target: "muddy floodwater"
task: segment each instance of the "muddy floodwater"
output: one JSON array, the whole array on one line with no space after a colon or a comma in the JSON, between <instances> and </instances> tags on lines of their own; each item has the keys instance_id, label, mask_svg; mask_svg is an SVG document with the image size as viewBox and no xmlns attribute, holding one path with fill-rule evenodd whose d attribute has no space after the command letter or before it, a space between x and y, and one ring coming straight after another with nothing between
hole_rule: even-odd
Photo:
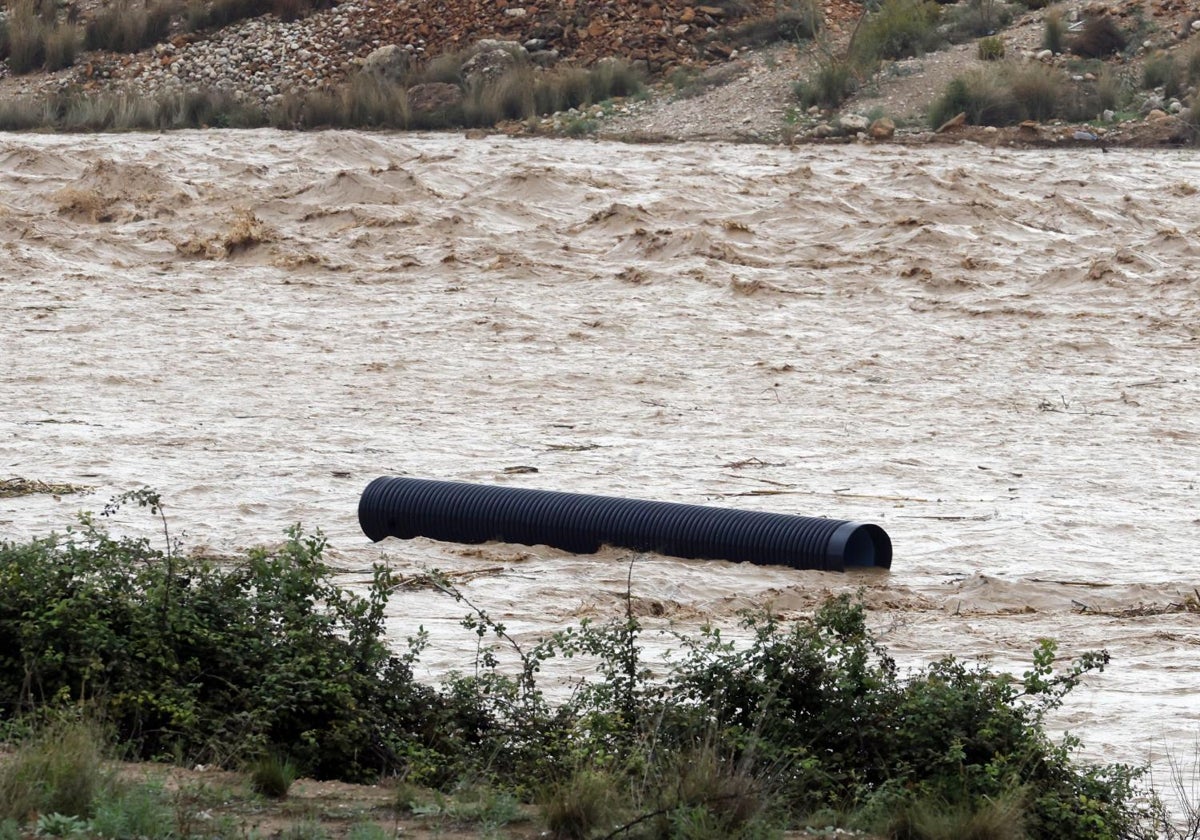
<instances>
[{"instance_id":1,"label":"muddy floodwater","mask_svg":"<svg viewBox=\"0 0 1200 840\"><path fill-rule=\"evenodd\" d=\"M116 493L149 484L163 493L172 529L193 549L222 553L278 540L291 522L325 531L344 583L360 586L381 559L408 575L433 566L460 576L463 591L525 641L583 618L620 616L631 558L633 602L651 630L736 627L739 611L757 606L803 617L829 593L861 590L883 642L906 668L951 653L1020 673L1040 638L1056 638L1064 656L1107 647L1113 664L1074 693L1053 724L1083 737L1089 758L1161 764L1167 750L1189 758L1200 733L1200 485L1200 159L1195 152L1010 151L980 148L657 146L431 135L209 131L158 135L0 137L0 476L89 485L91 495L35 495L0 501L0 535L17 540L63 528ZM357 498L370 479L390 473L864 520L885 526L896 548L893 568L836 574L608 552L578 557L543 547L366 541L356 523ZM423 625L433 637L422 666L427 677L472 665L474 637L457 625L464 607L425 588L397 592L388 625L397 645ZM114 525L155 535L147 516L128 510Z\"/></svg>"}]
</instances>

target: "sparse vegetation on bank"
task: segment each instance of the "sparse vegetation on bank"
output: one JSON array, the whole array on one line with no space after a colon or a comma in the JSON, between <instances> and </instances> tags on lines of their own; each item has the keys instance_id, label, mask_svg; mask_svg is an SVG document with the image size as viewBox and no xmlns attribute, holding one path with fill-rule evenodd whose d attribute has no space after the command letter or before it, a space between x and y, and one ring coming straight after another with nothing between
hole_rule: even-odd
<instances>
[{"instance_id":1,"label":"sparse vegetation on bank","mask_svg":"<svg viewBox=\"0 0 1200 840\"><path fill-rule=\"evenodd\" d=\"M339 86L286 95L268 107L214 89L144 96L125 93L65 92L43 97L20 97L0 100L0 130L47 130L80 131L165 130L212 127L231 128L273 127L290 129L371 128L414 130L494 126L503 121L523 121L638 93L642 80L627 62L608 60L586 69L565 66L544 71L520 60L500 74L485 78L462 78L461 65L466 59L461 55L432 63L410 77L393 81L360 74ZM410 86L445 77L457 80L444 84L451 94L417 108L410 93Z\"/></svg>"},{"instance_id":2,"label":"sparse vegetation on bank","mask_svg":"<svg viewBox=\"0 0 1200 840\"><path fill-rule=\"evenodd\" d=\"M400 654L386 647L382 627L392 575L378 567L364 597L338 590L321 558L325 540L293 528L286 542L218 565L142 539L112 538L94 518L66 535L0 546L0 704L13 752L0 759L0 789L30 797L7 817L26 826L41 818L82 821L161 818L160 798L106 782L88 738L132 756L253 768L254 785L267 794L286 795L294 773L357 780L403 779L394 804L412 809L450 808L442 791L456 790L458 814L472 806L498 824L519 818L522 802L537 803L546 825L559 837L773 837L787 826L840 825L892 837L1114 838L1148 836L1161 814L1137 797L1138 770L1123 765L1087 766L1073 757L1077 742L1052 743L1043 722L1085 674L1102 670L1108 657L1090 653L1066 668L1056 662L1053 642L1042 642L1022 680L948 658L904 676L867 628L865 608L846 597L832 598L808 621L785 623L766 613L746 616L743 643L733 644L716 628L676 640L679 653L652 676L638 643L644 629L634 614L603 626L584 622L522 648L499 623L436 572L425 583L462 603L476 652L437 688L415 680L413 670L425 643L418 631ZM546 662L565 655L590 661L598 675L562 703L550 703L537 680ZM143 490L116 501L140 503L162 518L159 497ZM191 834L181 825L166 833L137 832L148 837ZM987 833L1003 822L1006 834Z\"/></svg>"}]
</instances>

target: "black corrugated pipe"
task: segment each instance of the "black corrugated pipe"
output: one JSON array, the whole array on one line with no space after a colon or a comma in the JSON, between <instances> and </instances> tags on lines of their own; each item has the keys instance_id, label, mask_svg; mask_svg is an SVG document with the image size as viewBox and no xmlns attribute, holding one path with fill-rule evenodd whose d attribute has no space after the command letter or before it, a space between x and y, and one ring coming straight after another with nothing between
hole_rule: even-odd
<instances>
[{"instance_id":1,"label":"black corrugated pipe","mask_svg":"<svg viewBox=\"0 0 1200 840\"><path fill-rule=\"evenodd\" d=\"M364 533L375 542L390 536L407 539L420 536L465 544L496 541L534 545L542 544L577 553L595 553L604 544L686 558L721 559L808 569L841 571L847 566L891 567L892 549L889 535L878 525L831 519L549 491L397 477L380 477L371 482L362 494L357 514Z\"/></svg>"}]
</instances>

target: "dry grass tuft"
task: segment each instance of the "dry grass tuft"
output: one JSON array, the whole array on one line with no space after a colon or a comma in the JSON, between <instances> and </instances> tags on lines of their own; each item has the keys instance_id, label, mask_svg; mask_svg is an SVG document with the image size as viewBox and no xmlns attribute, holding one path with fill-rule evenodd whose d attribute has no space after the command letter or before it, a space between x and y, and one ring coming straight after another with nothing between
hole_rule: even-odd
<instances>
[{"instance_id":1,"label":"dry grass tuft","mask_svg":"<svg viewBox=\"0 0 1200 840\"><path fill-rule=\"evenodd\" d=\"M1102 58L1117 53L1127 46L1127 38L1110 15L1104 14L1090 18L1086 21L1082 30L1073 40L1070 45L1071 52L1086 58Z\"/></svg>"}]
</instances>

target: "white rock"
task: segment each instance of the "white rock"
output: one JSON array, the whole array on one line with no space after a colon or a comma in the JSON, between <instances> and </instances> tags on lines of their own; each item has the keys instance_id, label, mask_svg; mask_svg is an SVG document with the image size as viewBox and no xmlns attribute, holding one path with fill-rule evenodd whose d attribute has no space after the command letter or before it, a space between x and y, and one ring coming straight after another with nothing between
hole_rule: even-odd
<instances>
[{"instance_id":1,"label":"white rock","mask_svg":"<svg viewBox=\"0 0 1200 840\"><path fill-rule=\"evenodd\" d=\"M838 127L849 133L854 133L864 131L869 127L869 120L864 116L852 113L841 115L837 121Z\"/></svg>"}]
</instances>

